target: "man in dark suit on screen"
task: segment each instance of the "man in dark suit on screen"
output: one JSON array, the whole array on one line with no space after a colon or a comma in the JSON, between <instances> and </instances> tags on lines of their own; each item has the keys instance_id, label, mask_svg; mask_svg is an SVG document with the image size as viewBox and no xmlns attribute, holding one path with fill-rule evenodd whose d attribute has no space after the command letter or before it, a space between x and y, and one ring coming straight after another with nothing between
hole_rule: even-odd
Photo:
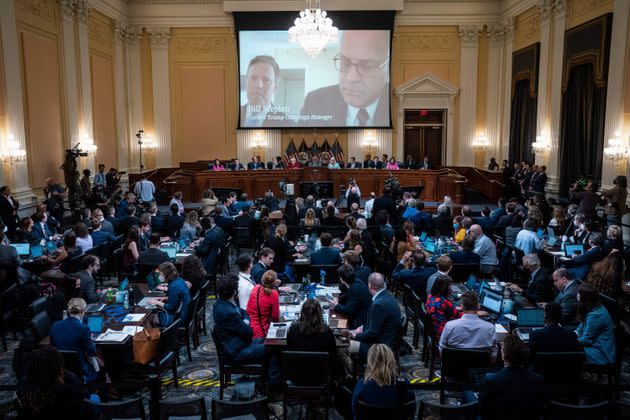
<instances>
[{"instance_id":1,"label":"man in dark suit on screen","mask_svg":"<svg viewBox=\"0 0 630 420\"><path fill-rule=\"evenodd\" d=\"M241 127L285 127L292 126L293 122L287 118L288 107L277 106L273 104L273 97L277 89L280 76L280 70L276 61L273 57L265 55L260 55L253 58L249 63L246 78L246 85L247 103L240 108Z\"/></svg>"},{"instance_id":2,"label":"man in dark suit on screen","mask_svg":"<svg viewBox=\"0 0 630 420\"><path fill-rule=\"evenodd\" d=\"M343 32L339 53L334 59L334 66L339 72L339 83L312 91L306 96L301 114L312 119L303 121L306 125L351 126L390 126L389 103L389 33L385 31L352 30Z\"/></svg>"}]
</instances>

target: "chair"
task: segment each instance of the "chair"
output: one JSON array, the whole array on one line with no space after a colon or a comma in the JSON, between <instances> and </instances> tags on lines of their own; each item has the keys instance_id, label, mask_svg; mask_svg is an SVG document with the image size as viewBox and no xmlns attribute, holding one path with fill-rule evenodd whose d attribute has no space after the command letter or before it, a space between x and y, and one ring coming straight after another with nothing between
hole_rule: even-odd
<instances>
[{"instance_id":1,"label":"chair","mask_svg":"<svg viewBox=\"0 0 630 420\"><path fill-rule=\"evenodd\" d=\"M573 420L577 420L581 419L588 420L610 418L609 415L610 405L608 400L597 403L588 405L577 405L569 404L552 400L548 402L550 416L562 418L570 418Z\"/></svg>"},{"instance_id":2,"label":"chair","mask_svg":"<svg viewBox=\"0 0 630 420\"><path fill-rule=\"evenodd\" d=\"M210 281L206 280L203 284L199 290L199 300L195 316L195 324L197 339L199 342L199 336L202 331L205 336L207 336L206 319L206 303L210 287Z\"/></svg>"},{"instance_id":3,"label":"chair","mask_svg":"<svg viewBox=\"0 0 630 420\"><path fill-rule=\"evenodd\" d=\"M251 231L250 227L244 226L239 226L234 228L233 245L236 249L236 257L238 257L241 249L255 249L256 245L255 242L255 238Z\"/></svg>"},{"instance_id":4,"label":"chair","mask_svg":"<svg viewBox=\"0 0 630 420\"><path fill-rule=\"evenodd\" d=\"M441 372L441 379L440 402L444 404L445 391L444 386L449 382L463 383L465 384L470 382L469 370L473 368L487 368L490 364L490 354L488 350L464 349L450 347L446 347L442 349Z\"/></svg>"},{"instance_id":5,"label":"chair","mask_svg":"<svg viewBox=\"0 0 630 420\"><path fill-rule=\"evenodd\" d=\"M425 303L420 304L421 315L420 319L423 325L423 329L424 333L423 338L423 342L422 359L426 367L429 366L429 374L428 378L430 381L435 371L435 365L437 354L437 344L435 328L433 322L433 320L426 310Z\"/></svg>"},{"instance_id":6,"label":"chair","mask_svg":"<svg viewBox=\"0 0 630 420\"><path fill-rule=\"evenodd\" d=\"M162 420L167 420L172 417L179 418L189 418L193 417L202 420L207 420L207 411L204 397L192 398L194 399L187 398L172 400L159 400L160 416L158 417Z\"/></svg>"},{"instance_id":7,"label":"chair","mask_svg":"<svg viewBox=\"0 0 630 420\"><path fill-rule=\"evenodd\" d=\"M30 323L30 328L34 335L35 339L38 343L50 334L50 331L52 324L47 312L44 311L34 316Z\"/></svg>"},{"instance_id":8,"label":"chair","mask_svg":"<svg viewBox=\"0 0 630 420\"><path fill-rule=\"evenodd\" d=\"M329 418L329 409L332 391L330 364L331 364L330 358L328 352L316 352L284 351L282 359L283 371L283 405L284 411L283 418L286 420L289 402L294 401L301 403L307 402L313 404L325 406L325 417Z\"/></svg>"},{"instance_id":9,"label":"chair","mask_svg":"<svg viewBox=\"0 0 630 420\"><path fill-rule=\"evenodd\" d=\"M426 418L438 418L443 420L462 419L468 419L472 420L477 418L478 401L474 401L469 403L458 405L444 405L430 402L426 400L421 400L420 407L417 418L418 420Z\"/></svg>"},{"instance_id":10,"label":"chair","mask_svg":"<svg viewBox=\"0 0 630 420\"><path fill-rule=\"evenodd\" d=\"M191 343L191 338L196 350L199 342L195 326L196 322L195 316L199 300L199 292L196 292L188 306L187 321L183 326L180 319L178 326L178 335L179 343L184 343L186 347L187 353L188 361L192 362Z\"/></svg>"},{"instance_id":11,"label":"chair","mask_svg":"<svg viewBox=\"0 0 630 420\"><path fill-rule=\"evenodd\" d=\"M264 373L264 368L262 364L248 364L238 365L227 362L224 350L217 333L214 329L210 332L217 351L217 355L219 363L220 397L222 400L225 388L230 383L232 374L236 374L257 376L261 377Z\"/></svg>"},{"instance_id":12,"label":"chair","mask_svg":"<svg viewBox=\"0 0 630 420\"><path fill-rule=\"evenodd\" d=\"M415 412L415 400L411 400L398 407L381 407L368 404L362 401L358 401L356 409L356 420L370 420L393 419L413 419Z\"/></svg>"},{"instance_id":13,"label":"chair","mask_svg":"<svg viewBox=\"0 0 630 420\"><path fill-rule=\"evenodd\" d=\"M267 420L269 417L267 397L263 397L249 401L230 402L213 398L211 402L212 414L212 420L218 420L241 417L246 418L247 415L252 416L257 420Z\"/></svg>"},{"instance_id":14,"label":"chair","mask_svg":"<svg viewBox=\"0 0 630 420\"><path fill-rule=\"evenodd\" d=\"M449 273L454 283L465 283L471 274L478 275L480 270L479 264L453 264L451 271Z\"/></svg>"},{"instance_id":15,"label":"chair","mask_svg":"<svg viewBox=\"0 0 630 420\"><path fill-rule=\"evenodd\" d=\"M177 322L173 322L171 325L164 329L161 329L161 333L157 344L156 355L149 365L159 377L170 370L172 373L175 387L179 387L179 383L176 362L178 350L177 333Z\"/></svg>"},{"instance_id":16,"label":"chair","mask_svg":"<svg viewBox=\"0 0 630 420\"><path fill-rule=\"evenodd\" d=\"M534 355L533 370L537 373L543 375L547 384L557 384L580 383L583 369L583 364L585 360L585 356L584 352L539 352Z\"/></svg>"},{"instance_id":17,"label":"chair","mask_svg":"<svg viewBox=\"0 0 630 420\"><path fill-rule=\"evenodd\" d=\"M7 418L7 414L13 413L17 412L18 400L16 396L11 397L6 399L0 400L0 419L3 420ZM16 416L12 416L8 418L13 418Z\"/></svg>"},{"instance_id":18,"label":"chair","mask_svg":"<svg viewBox=\"0 0 630 420\"><path fill-rule=\"evenodd\" d=\"M320 282L322 269L325 273L325 285L335 284L339 283L338 269L340 265L336 264L321 264L315 265L311 264L310 267L310 271L311 279L315 282Z\"/></svg>"},{"instance_id":19,"label":"chair","mask_svg":"<svg viewBox=\"0 0 630 420\"><path fill-rule=\"evenodd\" d=\"M7 351L6 336L9 329L9 325L13 322L12 330L13 338L16 339L15 322L17 318L16 304L17 300L17 283L14 279L7 288L0 293L0 331L3 348L5 352Z\"/></svg>"},{"instance_id":20,"label":"chair","mask_svg":"<svg viewBox=\"0 0 630 420\"><path fill-rule=\"evenodd\" d=\"M407 323L407 318L404 312L401 315L400 325L398 329L394 338L394 342L392 344L392 348L398 366L400 367L400 362L399 357L403 343L404 337L405 327ZM409 348L410 352L411 352L410 346ZM405 343L407 346L409 344Z\"/></svg>"},{"instance_id":21,"label":"chair","mask_svg":"<svg viewBox=\"0 0 630 420\"><path fill-rule=\"evenodd\" d=\"M48 306L49 300L48 296L43 296L33 301L29 306L29 311L32 316L34 316L42 312L47 310Z\"/></svg>"},{"instance_id":22,"label":"chair","mask_svg":"<svg viewBox=\"0 0 630 420\"><path fill-rule=\"evenodd\" d=\"M77 352L75 351L63 350L59 350L63 358L64 362L64 368L69 371L75 374L80 381L84 383L84 378L83 369Z\"/></svg>"},{"instance_id":23,"label":"chair","mask_svg":"<svg viewBox=\"0 0 630 420\"><path fill-rule=\"evenodd\" d=\"M143 420L147 419L142 399L142 397L137 398L125 401L120 401L105 403L97 403L88 399L84 399L85 404L92 409L94 413L99 413L97 418L105 420L120 419L135 419L139 418Z\"/></svg>"},{"instance_id":24,"label":"chair","mask_svg":"<svg viewBox=\"0 0 630 420\"><path fill-rule=\"evenodd\" d=\"M420 300L414 293L410 286L403 284L403 305L405 309L405 313L407 318L407 325L410 321L414 329L412 341L412 346L418 350L420 333L423 329L420 319L420 309L419 311Z\"/></svg>"}]
</instances>

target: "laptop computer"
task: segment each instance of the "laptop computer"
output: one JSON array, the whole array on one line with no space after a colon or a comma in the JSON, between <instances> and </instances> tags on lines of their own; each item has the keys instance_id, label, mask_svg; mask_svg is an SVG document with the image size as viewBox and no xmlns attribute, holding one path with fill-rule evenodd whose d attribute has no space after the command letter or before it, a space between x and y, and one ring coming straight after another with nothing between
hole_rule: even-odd
<instances>
[{"instance_id":1,"label":"laptop computer","mask_svg":"<svg viewBox=\"0 0 630 420\"><path fill-rule=\"evenodd\" d=\"M574 255L581 255L584 251L584 245L582 244L565 244L564 249L565 247L565 257L570 258Z\"/></svg>"},{"instance_id":2,"label":"laptop computer","mask_svg":"<svg viewBox=\"0 0 630 420\"><path fill-rule=\"evenodd\" d=\"M176 259L177 253L177 249L174 247L163 247L160 249L168 254L169 259L174 260Z\"/></svg>"},{"instance_id":3,"label":"laptop computer","mask_svg":"<svg viewBox=\"0 0 630 420\"><path fill-rule=\"evenodd\" d=\"M433 254L435 253L435 243L431 241L427 241L424 245L425 245L425 250L430 253Z\"/></svg>"},{"instance_id":4,"label":"laptop computer","mask_svg":"<svg viewBox=\"0 0 630 420\"><path fill-rule=\"evenodd\" d=\"M43 247L40 245L34 245L30 247L30 255L33 259L41 257L43 254Z\"/></svg>"},{"instance_id":5,"label":"laptop computer","mask_svg":"<svg viewBox=\"0 0 630 420\"><path fill-rule=\"evenodd\" d=\"M286 339L290 323L271 323L270 327L267 334L267 339Z\"/></svg>"},{"instance_id":6,"label":"laptop computer","mask_svg":"<svg viewBox=\"0 0 630 420\"><path fill-rule=\"evenodd\" d=\"M470 274L466 282L465 283L468 289L473 291L477 291L477 293L480 289L481 284L477 278L474 274Z\"/></svg>"},{"instance_id":7,"label":"laptop computer","mask_svg":"<svg viewBox=\"0 0 630 420\"><path fill-rule=\"evenodd\" d=\"M467 285L459 283L453 283L455 284L451 284L451 288L452 292L458 295L462 295L470 290L467 286Z\"/></svg>"},{"instance_id":8,"label":"laptop computer","mask_svg":"<svg viewBox=\"0 0 630 420\"><path fill-rule=\"evenodd\" d=\"M12 246L16 249L18 256L26 256L30 255L30 244L28 243L12 243L11 246Z\"/></svg>"},{"instance_id":9,"label":"laptop computer","mask_svg":"<svg viewBox=\"0 0 630 420\"><path fill-rule=\"evenodd\" d=\"M299 304L301 299L299 295L291 294L285 294L287 295L283 295L279 296L279 303L284 305L291 304Z\"/></svg>"},{"instance_id":10,"label":"laptop computer","mask_svg":"<svg viewBox=\"0 0 630 420\"><path fill-rule=\"evenodd\" d=\"M502 294L498 294L490 292L491 291L486 290L481 303L481 307L489 312L496 314L500 314L502 308L503 298Z\"/></svg>"},{"instance_id":11,"label":"laptop computer","mask_svg":"<svg viewBox=\"0 0 630 420\"><path fill-rule=\"evenodd\" d=\"M46 244L46 248L50 254L56 251L57 250L57 246L55 242L53 241L47 241Z\"/></svg>"},{"instance_id":12,"label":"laptop computer","mask_svg":"<svg viewBox=\"0 0 630 420\"><path fill-rule=\"evenodd\" d=\"M529 341L529 334L534 330L539 329L544 327L544 310L529 308L527 309L519 309L517 312L517 335L524 341Z\"/></svg>"},{"instance_id":13,"label":"laptop computer","mask_svg":"<svg viewBox=\"0 0 630 420\"><path fill-rule=\"evenodd\" d=\"M103 327L104 319L102 315L87 315L85 318L85 322L88 327L93 338L99 336L102 332Z\"/></svg>"},{"instance_id":14,"label":"laptop computer","mask_svg":"<svg viewBox=\"0 0 630 420\"><path fill-rule=\"evenodd\" d=\"M333 318L334 319L329 319L329 320L328 324L330 328L334 328L332 329L338 328L342 329L347 328L348 323L347 319L343 319Z\"/></svg>"},{"instance_id":15,"label":"laptop computer","mask_svg":"<svg viewBox=\"0 0 630 420\"><path fill-rule=\"evenodd\" d=\"M85 312L89 314L92 313L97 313L101 311L106 305L103 303L93 303L87 305L86 308Z\"/></svg>"},{"instance_id":16,"label":"laptop computer","mask_svg":"<svg viewBox=\"0 0 630 420\"><path fill-rule=\"evenodd\" d=\"M419 237L419 240L422 242L424 242L427 237L427 232L423 231L423 233L422 231Z\"/></svg>"}]
</instances>

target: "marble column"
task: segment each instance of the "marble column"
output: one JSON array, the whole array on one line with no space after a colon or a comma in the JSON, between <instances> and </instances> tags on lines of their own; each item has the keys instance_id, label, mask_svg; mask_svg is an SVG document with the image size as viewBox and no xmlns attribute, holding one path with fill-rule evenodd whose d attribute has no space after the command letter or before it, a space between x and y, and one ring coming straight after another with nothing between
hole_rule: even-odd
<instances>
[{"instance_id":1,"label":"marble column","mask_svg":"<svg viewBox=\"0 0 630 420\"><path fill-rule=\"evenodd\" d=\"M510 120L511 114L512 84L512 58L514 45L513 44L513 18L511 17L502 22L505 32L505 39L503 75L503 87L502 106L503 110L501 134L501 145L500 149L501 157L497 156L497 161L508 159L509 153Z\"/></svg>"},{"instance_id":2,"label":"marble column","mask_svg":"<svg viewBox=\"0 0 630 420\"><path fill-rule=\"evenodd\" d=\"M465 166L474 166L474 156L473 143L475 138L476 118L477 74L479 36L482 26L477 25L459 26L459 35L461 40L460 81L459 134L459 149L458 164Z\"/></svg>"},{"instance_id":3,"label":"marble column","mask_svg":"<svg viewBox=\"0 0 630 420\"><path fill-rule=\"evenodd\" d=\"M81 95L79 96L81 115L79 138L82 148L89 144L95 144L94 137L92 107L91 75L90 58L88 40L88 18L91 10L86 0L77 0L78 33L78 41L80 78ZM91 170L93 175L95 172L94 157L94 153L89 153L87 160L87 169Z\"/></svg>"},{"instance_id":4,"label":"marble column","mask_svg":"<svg viewBox=\"0 0 630 420\"><path fill-rule=\"evenodd\" d=\"M626 58L626 39L628 32L628 23L630 7L630 0L615 0L613 14L611 46L610 51L615 51L610 56L606 100L606 108L604 132L604 147L608 147L608 139L614 137L615 131L620 131L622 135L622 144L627 147L627 141L628 133L623 131L624 88L623 90ZM617 165L607 162L604 157L601 181L603 187L608 188L612 186L612 182L616 175L622 174L622 165ZM626 85L625 89L630 88Z\"/></svg>"},{"instance_id":5,"label":"marble column","mask_svg":"<svg viewBox=\"0 0 630 420\"><path fill-rule=\"evenodd\" d=\"M564 44L564 34L566 22L566 0L555 0L553 6L554 15L553 20L553 29L552 33L553 41L552 59L550 80L555 82L551 84L550 95L551 99L548 113L550 121L549 131L550 151L547 167L548 182L545 190L554 195L558 195L559 191L560 161L559 153L560 131L562 104L562 92Z\"/></svg>"},{"instance_id":6,"label":"marble column","mask_svg":"<svg viewBox=\"0 0 630 420\"><path fill-rule=\"evenodd\" d=\"M117 164L119 169L125 171L129 170L129 131L126 108L125 73L125 45L128 34L128 25L124 22L116 21L114 27L114 73L116 136L117 152L118 160Z\"/></svg>"},{"instance_id":7,"label":"marble column","mask_svg":"<svg viewBox=\"0 0 630 420\"><path fill-rule=\"evenodd\" d=\"M168 51L170 34L170 28L146 28L151 42L152 71L153 87L153 103L155 123L156 163L156 167L168 167L172 166L171 157L171 128L169 62L169 55Z\"/></svg>"},{"instance_id":8,"label":"marble column","mask_svg":"<svg viewBox=\"0 0 630 420\"><path fill-rule=\"evenodd\" d=\"M128 121L129 121L127 138L129 150L129 168L133 170L140 170L139 150L136 135L139 130L143 130L143 114L142 91L140 40L142 33L140 27L130 25L127 28L127 34L126 38L127 45L125 51L127 97L128 115ZM143 165L145 161L145 157L143 157Z\"/></svg>"},{"instance_id":9,"label":"marble column","mask_svg":"<svg viewBox=\"0 0 630 420\"><path fill-rule=\"evenodd\" d=\"M65 109L66 132L64 138L66 148L72 147L79 142L80 134L80 120L79 95L78 72L76 59L77 53L75 33L75 16L77 9L77 2L74 0L59 0L62 14L62 37L63 73L65 93Z\"/></svg>"},{"instance_id":10,"label":"marble column","mask_svg":"<svg viewBox=\"0 0 630 420\"><path fill-rule=\"evenodd\" d=\"M489 151L486 159L482 162L482 166L486 167L490 157L499 158L501 131L501 84L496 82L501 79L501 60L504 48L503 41L505 34L505 25L499 23L489 27L488 32L489 43L488 46L488 71L487 76L488 80L486 98L486 131L490 144Z\"/></svg>"},{"instance_id":11,"label":"marble column","mask_svg":"<svg viewBox=\"0 0 630 420\"><path fill-rule=\"evenodd\" d=\"M551 18L553 7L553 0L539 0L538 7L540 18L540 51L538 79L537 106L537 122L536 135L545 135L548 139L549 129L549 115L548 108L549 98L548 94L549 82L548 71L549 73L549 56L551 45ZM546 165L548 156L539 154L535 156L537 164Z\"/></svg>"},{"instance_id":12,"label":"marble column","mask_svg":"<svg viewBox=\"0 0 630 420\"><path fill-rule=\"evenodd\" d=\"M27 151L26 144L25 126L22 90L22 75L20 65L20 55L18 35L14 5L14 1L0 1L0 30L2 41L2 50L4 67L6 100L6 120L5 133L0 133L2 137L2 150L6 150L9 134L13 139L19 148ZM8 173L11 179L2 182L8 182L16 198L23 203L21 217L30 212L28 204L31 200L33 193L29 185L28 167L26 159L21 162L15 162L9 166Z\"/></svg>"}]
</instances>

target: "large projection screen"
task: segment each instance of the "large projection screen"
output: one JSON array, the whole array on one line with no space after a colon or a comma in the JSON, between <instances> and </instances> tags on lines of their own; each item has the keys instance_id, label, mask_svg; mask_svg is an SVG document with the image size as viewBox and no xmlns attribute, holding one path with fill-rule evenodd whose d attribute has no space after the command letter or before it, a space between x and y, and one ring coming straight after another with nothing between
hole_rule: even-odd
<instances>
[{"instance_id":1,"label":"large projection screen","mask_svg":"<svg viewBox=\"0 0 630 420\"><path fill-rule=\"evenodd\" d=\"M239 128L289 128L293 127L338 128L352 127L391 128L390 98L391 29L379 28L340 28L338 40L330 44L317 56L312 58L299 45L288 42L288 25L281 29L262 29L250 28L238 30L239 92Z\"/></svg>"}]
</instances>

